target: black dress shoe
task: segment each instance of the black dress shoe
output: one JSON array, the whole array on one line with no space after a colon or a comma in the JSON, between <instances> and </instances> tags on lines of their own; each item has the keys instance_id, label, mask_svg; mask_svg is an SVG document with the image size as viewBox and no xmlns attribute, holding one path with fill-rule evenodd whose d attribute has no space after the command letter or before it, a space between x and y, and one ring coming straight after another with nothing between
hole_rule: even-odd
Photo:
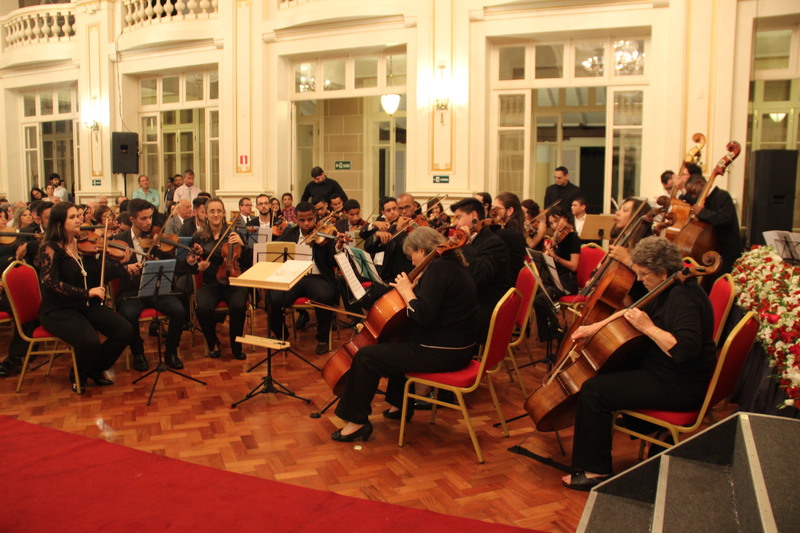
<instances>
[{"instance_id":1,"label":"black dress shoe","mask_svg":"<svg viewBox=\"0 0 800 533\"><path fill-rule=\"evenodd\" d=\"M246 355L241 351L237 351L239 352L233 352L232 357L237 360L244 360L246 359Z\"/></svg>"},{"instance_id":2,"label":"black dress shoe","mask_svg":"<svg viewBox=\"0 0 800 533\"><path fill-rule=\"evenodd\" d=\"M215 349L209 351L208 356L210 358L215 359L219 359L221 356L221 352L219 348L215 348Z\"/></svg>"},{"instance_id":3,"label":"black dress shoe","mask_svg":"<svg viewBox=\"0 0 800 533\"><path fill-rule=\"evenodd\" d=\"M373 427L369 421L355 432L345 435L341 434L341 429L334 432L331 436L332 439L339 442L352 442L360 437L365 443L369 438L373 431Z\"/></svg>"},{"instance_id":4,"label":"black dress shoe","mask_svg":"<svg viewBox=\"0 0 800 533\"><path fill-rule=\"evenodd\" d=\"M320 355L327 353L329 351L329 347L327 342L318 342L315 349L315 354Z\"/></svg>"},{"instance_id":5,"label":"black dress shoe","mask_svg":"<svg viewBox=\"0 0 800 533\"><path fill-rule=\"evenodd\" d=\"M167 366L173 369L178 370L183 369L184 365L181 360L178 356L176 351L170 350L165 351L164 360Z\"/></svg>"},{"instance_id":6,"label":"black dress shoe","mask_svg":"<svg viewBox=\"0 0 800 533\"><path fill-rule=\"evenodd\" d=\"M300 312L298 318L295 323L295 328L302 331L308 325L310 318L309 314L306 312Z\"/></svg>"},{"instance_id":7,"label":"black dress shoe","mask_svg":"<svg viewBox=\"0 0 800 533\"><path fill-rule=\"evenodd\" d=\"M582 491L589 491L596 486L612 477L611 475L607 475L589 478L588 479L585 472L579 472L581 473L571 475L569 483L561 481L565 487L575 490Z\"/></svg>"},{"instance_id":8,"label":"black dress shoe","mask_svg":"<svg viewBox=\"0 0 800 533\"><path fill-rule=\"evenodd\" d=\"M16 365L15 365L7 359L0 363L0 378L11 376L16 373Z\"/></svg>"},{"instance_id":9,"label":"black dress shoe","mask_svg":"<svg viewBox=\"0 0 800 533\"><path fill-rule=\"evenodd\" d=\"M97 371L87 374L87 380L91 380L98 386L109 386L114 384L114 382L106 378L102 371Z\"/></svg>"},{"instance_id":10,"label":"black dress shoe","mask_svg":"<svg viewBox=\"0 0 800 533\"><path fill-rule=\"evenodd\" d=\"M71 387L74 392L81 394L85 391L86 381L86 377L83 375L81 375L80 383L79 387L75 382L75 376L74 369L71 369L69 373L69 378L71 383Z\"/></svg>"},{"instance_id":11,"label":"black dress shoe","mask_svg":"<svg viewBox=\"0 0 800 533\"><path fill-rule=\"evenodd\" d=\"M142 371L143 372L148 370L149 364L143 353L133 353L133 368L138 371Z\"/></svg>"},{"instance_id":12,"label":"black dress shoe","mask_svg":"<svg viewBox=\"0 0 800 533\"><path fill-rule=\"evenodd\" d=\"M386 419L401 420L402 410L392 411L389 409L383 410L383 415ZM407 411L406 420L407 422L411 420L414 414L414 409L408 409Z\"/></svg>"}]
</instances>

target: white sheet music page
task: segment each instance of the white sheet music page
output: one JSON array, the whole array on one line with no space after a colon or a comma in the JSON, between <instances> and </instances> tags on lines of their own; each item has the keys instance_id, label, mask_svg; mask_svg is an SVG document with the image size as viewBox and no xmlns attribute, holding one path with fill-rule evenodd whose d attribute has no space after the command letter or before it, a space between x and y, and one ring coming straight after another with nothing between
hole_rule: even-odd
<instances>
[{"instance_id":1,"label":"white sheet music page","mask_svg":"<svg viewBox=\"0 0 800 533\"><path fill-rule=\"evenodd\" d=\"M367 293L358 279L346 253L340 252L334 256L339 267L345 278L347 284L349 288L356 300L360 299Z\"/></svg>"},{"instance_id":2,"label":"white sheet music page","mask_svg":"<svg viewBox=\"0 0 800 533\"><path fill-rule=\"evenodd\" d=\"M266 278L266 281L278 283L284 283L289 284L296 279L303 275L306 270L312 265L312 261L290 260L281 265L275 272Z\"/></svg>"}]
</instances>

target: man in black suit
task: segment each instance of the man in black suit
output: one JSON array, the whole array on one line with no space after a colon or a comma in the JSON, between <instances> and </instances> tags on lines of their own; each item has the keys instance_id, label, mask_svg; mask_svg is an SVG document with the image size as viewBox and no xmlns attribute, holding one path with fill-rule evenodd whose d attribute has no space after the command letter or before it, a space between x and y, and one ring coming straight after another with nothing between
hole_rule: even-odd
<instances>
[{"instance_id":1,"label":"man in black suit","mask_svg":"<svg viewBox=\"0 0 800 533\"><path fill-rule=\"evenodd\" d=\"M169 323L165 344L164 359L167 365L174 369L183 369L183 364L177 353L186 316L184 307L176 296L170 295L159 296L153 299L137 298L143 262L143 256L139 254L132 254L130 260L125 265L129 275L120 278L119 290L115 297L117 311L133 326L134 334L130 344L134 368L139 371L145 371L150 367L144 355L144 344L139 331L139 316L145 308L154 308L167 316ZM131 248L142 254L146 251L139 239L151 232L154 207L148 201L141 199L132 199L128 204L127 212L131 222L131 230L115 234L114 239L124 242ZM165 253L156 249L149 252L158 259L175 259L174 253Z\"/></svg>"},{"instance_id":2,"label":"man in black suit","mask_svg":"<svg viewBox=\"0 0 800 533\"><path fill-rule=\"evenodd\" d=\"M310 244L313 264L313 268L310 274L305 276L288 291L269 290L269 295L271 302L269 312L270 329L277 338L285 338L284 309L301 297L306 297L316 302L331 306L336 305L339 299L333 267L336 244L333 240L326 239L320 244ZM305 237L311 234L317 220L313 207L308 201L302 201L296 206L297 225L287 228L277 240L283 242L293 242L298 244L298 251L305 246L304 241ZM328 350L328 339L333 315L333 311L317 308L315 312L317 319L316 354L325 354Z\"/></svg>"},{"instance_id":3,"label":"man in black suit","mask_svg":"<svg viewBox=\"0 0 800 533\"><path fill-rule=\"evenodd\" d=\"M397 200L392 197L384 197L381 201L381 217L376 221L365 226L360 233L361 238L365 239L364 250L371 255L382 280L386 283L392 283L401 272L409 273L413 268L411 261L403 252L403 245L405 238L405 228L411 219L406 216L401 216ZM398 230L404 234L397 235Z\"/></svg>"},{"instance_id":4,"label":"man in black suit","mask_svg":"<svg viewBox=\"0 0 800 533\"><path fill-rule=\"evenodd\" d=\"M543 207L548 207L557 200L561 200L559 207L563 210L570 210L573 200L582 195L581 188L569 181L569 171L565 166L560 166L555 169L554 176L555 183L547 187Z\"/></svg>"},{"instance_id":5,"label":"man in black suit","mask_svg":"<svg viewBox=\"0 0 800 533\"><path fill-rule=\"evenodd\" d=\"M509 266L509 252L503 241L491 231L485 229L471 235L469 243L462 250L469 264L468 269L478 289L478 342L483 342L487 335L492 313L497 302L514 283ZM454 223L456 227L470 233L479 220L484 209L480 201L473 198L467 198L452 205L451 208L455 214Z\"/></svg>"},{"instance_id":6,"label":"man in black suit","mask_svg":"<svg viewBox=\"0 0 800 533\"><path fill-rule=\"evenodd\" d=\"M179 236L184 237L192 237L197 231L198 227L204 223L206 219L206 206L207 198L203 197L196 197L192 202L194 215L185 220L179 232Z\"/></svg>"}]
</instances>

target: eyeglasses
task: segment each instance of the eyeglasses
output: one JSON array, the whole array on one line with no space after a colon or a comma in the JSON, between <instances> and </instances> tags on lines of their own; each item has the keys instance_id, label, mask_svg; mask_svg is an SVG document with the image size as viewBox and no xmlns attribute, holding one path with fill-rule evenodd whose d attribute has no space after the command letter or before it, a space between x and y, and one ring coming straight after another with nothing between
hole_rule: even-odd
<instances>
[{"instance_id":1,"label":"eyeglasses","mask_svg":"<svg viewBox=\"0 0 800 533\"><path fill-rule=\"evenodd\" d=\"M636 274L639 279L643 279L648 276L654 273L650 270L644 271L637 269Z\"/></svg>"}]
</instances>

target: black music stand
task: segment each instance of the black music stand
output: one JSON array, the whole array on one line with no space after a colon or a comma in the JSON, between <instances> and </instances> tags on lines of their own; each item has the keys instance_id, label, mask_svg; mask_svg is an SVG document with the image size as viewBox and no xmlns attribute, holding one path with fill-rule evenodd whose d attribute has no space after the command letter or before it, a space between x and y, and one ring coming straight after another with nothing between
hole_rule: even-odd
<instances>
[{"instance_id":1,"label":"black music stand","mask_svg":"<svg viewBox=\"0 0 800 533\"><path fill-rule=\"evenodd\" d=\"M249 336L246 336L237 338L237 342L249 343L267 348L267 357L256 365L257 366L267 361L267 373L256 387L247 393L245 397L231 404L230 408L235 408L240 404L260 394L281 394L298 399L307 403L311 403L311 399L298 396L291 389L274 379L272 372L272 358L279 353L283 351L290 351L295 354L289 347L290 343L283 341L277 341L273 339L253 338Z\"/></svg>"},{"instance_id":2,"label":"black music stand","mask_svg":"<svg viewBox=\"0 0 800 533\"><path fill-rule=\"evenodd\" d=\"M140 282L139 292L136 298L148 299L152 302L154 310L157 298L171 294L171 280L174 274L176 262L175 258L167 260L156 260L145 263ZM162 320L157 309L153 321L157 329L157 345L158 361L154 368L131 383L135 384L156 372L156 375L146 405L150 405L155 389L161 374L166 371L207 386L207 383L167 367L163 359L161 330Z\"/></svg>"},{"instance_id":3,"label":"black music stand","mask_svg":"<svg viewBox=\"0 0 800 533\"><path fill-rule=\"evenodd\" d=\"M540 337L544 334L546 345L546 353L543 358L521 366L518 368L522 368L543 362L547 365L548 373L556 361L557 351L563 339L564 331L558 318L558 314L560 311L560 304L554 301L545 288L538 271L534 257L531 253L530 249L525 249L531 261L525 265L531 270L537 283L537 291L541 290L544 294L547 302L545 319L547 325L544 332L539 333Z\"/></svg>"}]
</instances>

